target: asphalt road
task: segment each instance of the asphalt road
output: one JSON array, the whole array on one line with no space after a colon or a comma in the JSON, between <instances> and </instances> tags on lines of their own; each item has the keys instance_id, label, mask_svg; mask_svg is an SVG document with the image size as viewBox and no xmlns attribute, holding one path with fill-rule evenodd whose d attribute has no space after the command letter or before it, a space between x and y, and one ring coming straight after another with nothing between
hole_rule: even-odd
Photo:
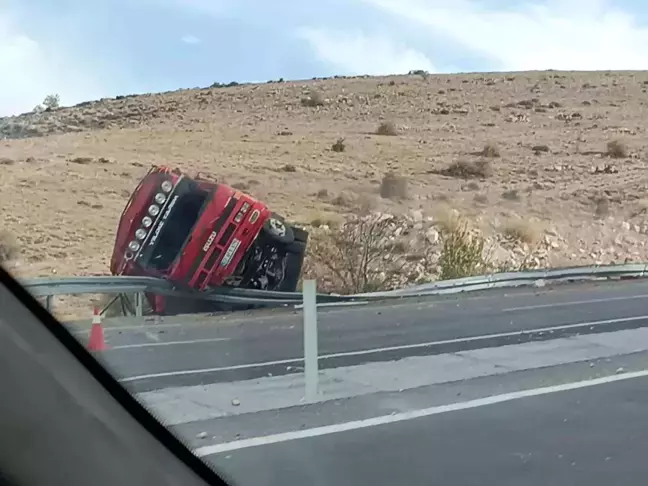
<instances>
[{"instance_id":1,"label":"asphalt road","mask_svg":"<svg viewBox=\"0 0 648 486\"><path fill-rule=\"evenodd\" d=\"M252 447L226 451L206 457L220 471L240 485L361 485L450 485L455 486L482 485L571 486L575 485L600 486L640 484L648 471L645 452L648 448L648 378L644 377L600 384L584 388L561 391L557 389L540 396L528 396L495 403L463 402L470 408L435 407L432 414L421 416L406 412L396 422L345 429L344 424L333 425L320 435L317 428L300 430L301 436L268 436ZM452 385L452 391L473 392L472 382ZM492 379L487 385L492 392L495 388ZM461 399L456 392L454 400Z\"/></svg>"},{"instance_id":2,"label":"asphalt road","mask_svg":"<svg viewBox=\"0 0 648 486\"><path fill-rule=\"evenodd\" d=\"M648 325L648 283L641 281L560 285L541 289L494 290L477 294L464 294L437 298L413 299L362 306L322 309L318 312L320 365L323 369L375 361L388 361L409 356L436 354L562 337L579 334L636 328ZM303 341L300 311L283 310L189 319L185 322L143 326L105 327L110 350L101 353L105 363L136 392L168 387L240 380L272 375L300 372Z\"/></svg>"}]
</instances>

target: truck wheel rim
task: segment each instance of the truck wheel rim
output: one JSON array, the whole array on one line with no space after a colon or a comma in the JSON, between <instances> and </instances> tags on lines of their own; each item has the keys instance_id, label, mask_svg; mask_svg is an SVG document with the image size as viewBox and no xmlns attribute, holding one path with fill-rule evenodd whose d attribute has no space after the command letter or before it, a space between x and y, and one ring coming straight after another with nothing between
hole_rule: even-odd
<instances>
[{"instance_id":1,"label":"truck wheel rim","mask_svg":"<svg viewBox=\"0 0 648 486\"><path fill-rule=\"evenodd\" d=\"M275 233L279 236L283 237L286 233L286 228L284 224L280 221L274 218L269 219L269 224L273 231Z\"/></svg>"}]
</instances>

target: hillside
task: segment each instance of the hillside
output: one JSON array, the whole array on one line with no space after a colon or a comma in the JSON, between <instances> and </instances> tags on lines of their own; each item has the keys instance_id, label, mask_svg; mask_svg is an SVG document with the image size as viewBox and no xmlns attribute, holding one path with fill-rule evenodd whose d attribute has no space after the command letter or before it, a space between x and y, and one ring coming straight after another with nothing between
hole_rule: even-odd
<instances>
[{"instance_id":1,"label":"hillside","mask_svg":"<svg viewBox=\"0 0 648 486\"><path fill-rule=\"evenodd\" d=\"M439 211L458 210L498 244L492 248L501 263L517 259L539 241L544 247L533 263L542 266L648 259L645 243L648 221L645 128L648 117L648 72L549 72L340 78L186 90L89 102L73 107L0 119L0 194L2 198L3 229L17 237L21 252L11 268L20 276L106 274L117 220L130 192L150 164L163 164L212 175L265 200L273 209L305 224L335 223L345 215L368 209L401 216L409 221L439 221ZM388 171L407 180L406 191L394 196L380 191L381 181ZM513 247L500 242L502 234L519 236ZM381 122L387 134L375 134ZM343 148L332 146L341 138Z\"/></svg>"}]
</instances>

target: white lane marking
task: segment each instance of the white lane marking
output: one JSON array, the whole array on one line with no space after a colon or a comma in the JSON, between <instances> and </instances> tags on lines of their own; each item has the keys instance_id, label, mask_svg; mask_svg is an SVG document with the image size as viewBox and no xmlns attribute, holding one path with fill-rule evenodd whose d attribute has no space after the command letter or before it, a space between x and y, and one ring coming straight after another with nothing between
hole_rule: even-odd
<instances>
[{"instance_id":1,"label":"white lane marking","mask_svg":"<svg viewBox=\"0 0 648 486\"><path fill-rule=\"evenodd\" d=\"M146 331L145 334L149 339L155 342L159 342L160 341L160 337L156 335L149 331Z\"/></svg>"},{"instance_id":2,"label":"white lane marking","mask_svg":"<svg viewBox=\"0 0 648 486\"><path fill-rule=\"evenodd\" d=\"M352 307L371 304L370 302L365 300L366 301L335 302L321 303L317 303L317 308L325 308L329 307L333 308L346 307ZM296 309L303 309L303 304L295 304L294 307Z\"/></svg>"},{"instance_id":3,"label":"white lane marking","mask_svg":"<svg viewBox=\"0 0 648 486\"><path fill-rule=\"evenodd\" d=\"M539 388L518 391L477 399L411 411L324 426L308 429L245 439L205 446L194 449L194 454L200 457L241 449L327 435L405 421L445 413L475 408L531 397L584 388L637 378L648 377L648 369L635 372L631 372L593 379Z\"/></svg>"},{"instance_id":4,"label":"white lane marking","mask_svg":"<svg viewBox=\"0 0 648 486\"><path fill-rule=\"evenodd\" d=\"M502 309L502 312L507 312L523 310L528 310L545 308L560 307L578 305L583 305L618 301L648 298L648 294L641 294L643 295L624 296L599 299L595 299L576 301L531 305L527 306L513 307Z\"/></svg>"},{"instance_id":5,"label":"white lane marking","mask_svg":"<svg viewBox=\"0 0 648 486\"><path fill-rule=\"evenodd\" d=\"M171 341L161 342L145 343L124 345L112 346L107 350L110 351L120 349L143 348L148 347L169 346L174 345L193 344L224 341L229 341L231 338L209 338L207 339L188 340L182 341Z\"/></svg>"},{"instance_id":6,"label":"white lane marking","mask_svg":"<svg viewBox=\"0 0 648 486\"><path fill-rule=\"evenodd\" d=\"M116 326L104 325L104 333L127 331L133 330L141 332L143 328L150 329L178 328L189 327L195 324L180 323L158 324L151 324L144 322L138 325L124 325ZM78 325L74 323L63 323L70 332L72 334L90 334L90 329L72 329L72 326Z\"/></svg>"},{"instance_id":7,"label":"white lane marking","mask_svg":"<svg viewBox=\"0 0 648 486\"><path fill-rule=\"evenodd\" d=\"M318 360L342 357L357 356L387 352L428 347L439 345L481 341L496 338L528 335L572 329L582 327L592 327L601 325L635 321L648 319L648 315L604 320L556 326L519 331L515 331L482 335L470 337L395 346L320 355ZM303 358L292 358L282 360L252 363L221 367L165 372L134 376L120 379L121 383L148 379L226 371L287 364L303 363Z\"/></svg>"},{"instance_id":8,"label":"white lane marking","mask_svg":"<svg viewBox=\"0 0 648 486\"><path fill-rule=\"evenodd\" d=\"M128 382L154 378L161 378L165 377L198 374L213 372L236 370L276 365L302 363L304 358L297 358L295 359L288 359L257 363L251 363L231 366L201 369L186 370L149 374L123 378L119 379L120 382Z\"/></svg>"}]
</instances>

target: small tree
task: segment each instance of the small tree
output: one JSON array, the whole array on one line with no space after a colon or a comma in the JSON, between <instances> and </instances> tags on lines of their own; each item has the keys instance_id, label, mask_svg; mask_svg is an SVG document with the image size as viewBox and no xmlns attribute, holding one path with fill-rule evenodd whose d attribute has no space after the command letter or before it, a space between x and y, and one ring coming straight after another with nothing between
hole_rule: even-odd
<instances>
[{"instance_id":1,"label":"small tree","mask_svg":"<svg viewBox=\"0 0 648 486\"><path fill-rule=\"evenodd\" d=\"M394 239L394 227L397 223L396 217L376 214L365 216L353 215L338 229L322 235L317 235L309 240L309 253L308 266L316 265L322 273L316 276L320 280L328 281L332 290L343 294L368 292L385 290L399 286L400 280L411 281L411 268L412 264Z\"/></svg>"},{"instance_id":2,"label":"small tree","mask_svg":"<svg viewBox=\"0 0 648 486\"><path fill-rule=\"evenodd\" d=\"M47 95L42 103L46 110L53 110L59 108L60 104L60 96L57 94L49 94L51 95Z\"/></svg>"}]
</instances>

